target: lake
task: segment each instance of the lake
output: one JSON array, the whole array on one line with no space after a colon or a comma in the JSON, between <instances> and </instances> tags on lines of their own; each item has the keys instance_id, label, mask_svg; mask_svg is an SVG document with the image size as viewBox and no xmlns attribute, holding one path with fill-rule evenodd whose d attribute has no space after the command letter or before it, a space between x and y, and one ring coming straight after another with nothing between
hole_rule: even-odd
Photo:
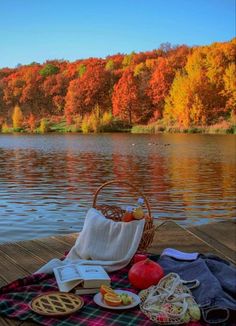
<instances>
[{"instance_id":1,"label":"lake","mask_svg":"<svg viewBox=\"0 0 236 326\"><path fill-rule=\"evenodd\" d=\"M118 133L112 134L57 134L35 135L0 135L0 242L16 241L80 231L83 225L84 217L89 207L91 207L94 193L99 186L109 180L115 179L128 181L146 195L150 203L153 216L162 220L172 219L185 226L235 218L236 214L235 198L236 194L236 173L235 169L236 157L236 135L163 134L149 135ZM138 195L132 188L120 187L115 185L104 189L99 200L124 206L128 203L135 205Z\"/></svg>"}]
</instances>

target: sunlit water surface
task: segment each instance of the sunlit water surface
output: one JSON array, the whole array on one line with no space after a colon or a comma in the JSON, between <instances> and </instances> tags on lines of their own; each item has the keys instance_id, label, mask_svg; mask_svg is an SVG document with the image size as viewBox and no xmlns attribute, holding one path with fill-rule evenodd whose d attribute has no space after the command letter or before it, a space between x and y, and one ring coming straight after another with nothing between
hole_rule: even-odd
<instances>
[{"instance_id":1,"label":"sunlit water surface","mask_svg":"<svg viewBox=\"0 0 236 326\"><path fill-rule=\"evenodd\" d=\"M0 135L0 242L14 241L48 236L55 234L64 234L81 230L86 212L92 204L93 195L98 186L109 180L116 179L128 181L146 194L150 204L153 216L162 220L168 220L172 219L185 226L235 218L236 214L235 198L236 192L236 174L235 170L236 156L236 135L208 135L162 134L154 135L108 134L92 135L70 134L63 135L53 134L46 135ZM130 188L115 186L104 189L98 199L107 203L115 203L120 205L135 204L138 195Z\"/></svg>"}]
</instances>

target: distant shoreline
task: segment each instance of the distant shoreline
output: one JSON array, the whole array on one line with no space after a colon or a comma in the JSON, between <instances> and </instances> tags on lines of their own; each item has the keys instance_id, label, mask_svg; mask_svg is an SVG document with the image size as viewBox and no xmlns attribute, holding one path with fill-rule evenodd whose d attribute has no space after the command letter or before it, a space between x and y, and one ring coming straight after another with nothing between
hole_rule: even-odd
<instances>
[{"instance_id":1,"label":"distant shoreline","mask_svg":"<svg viewBox=\"0 0 236 326\"><path fill-rule=\"evenodd\" d=\"M203 126L192 126L188 128L181 127L177 125L167 125L161 119L157 122L144 125L139 124L131 126L121 121L117 120L113 120L109 123L105 125L100 124L96 129L83 128L83 125L79 124L67 124L64 117L60 117L56 122L52 119L43 119L36 124L35 128L30 130L28 127L23 124L21 128L15 128L11 125L3 126L0 129L0 134L34 134L57 133L79 133L88 134L121 132L121 133L144 134L158 134L160 133L165 134L169 133L172 134L176 133L189 134L236 134L236 125L233 123L226 120L223 120L219 123L213 125ZM43 122L43 128L42 125L42 120Z\"/></svg>"}]
</instances>

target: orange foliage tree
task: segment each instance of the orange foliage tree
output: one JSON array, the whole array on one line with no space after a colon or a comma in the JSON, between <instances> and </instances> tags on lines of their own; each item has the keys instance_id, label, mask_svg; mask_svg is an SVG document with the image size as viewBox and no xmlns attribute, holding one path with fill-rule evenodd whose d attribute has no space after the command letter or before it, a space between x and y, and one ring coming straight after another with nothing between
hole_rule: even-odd
<instances>
[{"instance_id":1,"label":"orange foliage tree","mask_svg":"<svg viewBox=\"0 0 236 326\"><path fill-rule=\"evenodd\" d=\"M136 121L137 114L139 106L138 97L138 89L133 72L134 71L126 69L122 76L116 85L115 85L112 99L113 107L113 115L118 117L123 120L127 121L131 124Z\"/></svg>"},{"instance_id":2,"label":"orange foliage tree","mask_svg":"<svg viewBox=\"0 0 236 326\"><path fill-rule=\"evenodd\" d=\"M66 96L65 113L67 121L71 120L71 116L78 114L82 116L91 112L97 104L101 109L101 113L107 111L111 108L111 97L110 95L112 87L111 82L111 75L109 71L105 69L104 62L100 61L87 65L86 70L81 77L75 79L70 82Z\"/></svg>"},{"instance_id":3,"label":"orange foliage tree","mask_svg":"<svg viewBox=\"0 0 236 326\"><path fill-rule=\"evenodd\" d=\"M27 124L29 128L30 132L33 132L36 126L36 118L31 112L27 120Z\"/></svg>"},{"instance_id":4,"label":"orange foliage tree","mask_svg":"<svg viewBox=\"0 0 236 326\"><path fill-rule=\"evenodd\" d=\"M43 94L46 99L47 103L47 107L50 108L50 113L56 115L62 115L63 113L64 108L65 104L65 98L67 91L67 90L69 83L69 79L64 75L66 74L59 73L57 74L53 74L49 76L43 81L42 86Z\"/></svg>"},{"instance_id":5,"label":"orange foliage tree","mask_svg":"<svg viewBox=\"0 0 236 326\"><path fill-rule=\"evenodd\" d=\"M167 58L159 57L161 58L158 58L157 62L153 70L153 73L149 83L148 94L150 97L154 106L155 110L154 114L157 119L162 118L162 114L164 109L164 105L165 99L168 94L174 78L175 72L171 66L170 65Z\"/></svg>"}]
</instances>

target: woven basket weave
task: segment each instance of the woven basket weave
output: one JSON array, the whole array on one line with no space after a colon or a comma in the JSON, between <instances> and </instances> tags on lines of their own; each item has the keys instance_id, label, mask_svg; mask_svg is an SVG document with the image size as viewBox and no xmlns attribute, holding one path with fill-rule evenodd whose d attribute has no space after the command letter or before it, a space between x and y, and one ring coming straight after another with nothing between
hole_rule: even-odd
<instances>
[{"instance_id":1,"label":"woven basket weave","mask_svg":"<svg viewBox=\"0 0 236 326\"><path fill-rule=\"evenodd\" d=\"M102 212L105 217L113 220L114 221L121 221L124 214L125 210L120 207L113 205L109 205L103 204L101 205L97 204L97 199L99 194L102 189L112 184L117 184L133 189L138 196L143 198L147 210L147 214L145 214L145 223L143 233L138 249L138 251L142 252L146 251L151 244L154 238L155 228L153 223L153 219L151 215L151 211L149 203L145 195L130 183L126 181L113 180L105 183L100 186L96 191L94 195L93 203L93 207Z\"/></svg>"}]
</instances>

